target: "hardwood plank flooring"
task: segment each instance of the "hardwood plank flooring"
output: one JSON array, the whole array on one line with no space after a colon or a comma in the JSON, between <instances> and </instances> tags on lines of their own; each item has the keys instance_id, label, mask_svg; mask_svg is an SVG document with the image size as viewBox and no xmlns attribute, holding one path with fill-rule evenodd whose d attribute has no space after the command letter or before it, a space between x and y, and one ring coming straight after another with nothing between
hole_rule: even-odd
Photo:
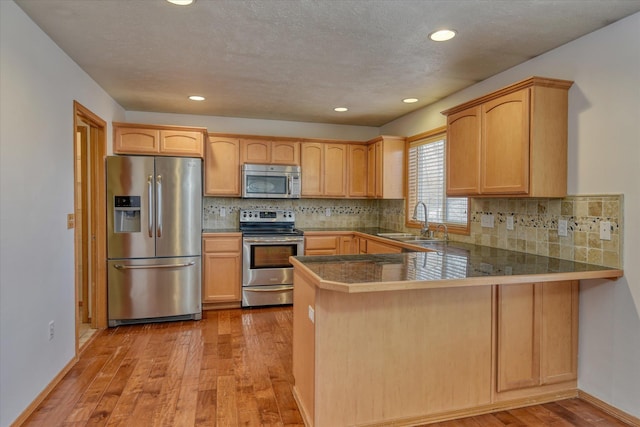
<instances>
[{"instance_id":1,"label":"hardwood plank flooring","mask_svg":"<svg viewBox=\"0 0 640 427\"><path fill-rule=\"evenodd\" d=\"M102 330L80 355L78 362L25 422L22 426L128 426L186 426L304 426L292 393L292 312L290 307L245 310L204 311L202 321L191 321L124 326ZM626 425L580 399L569 399L551 403L433 424L432 427L490 426L593 426L597 427Z\"/></svg>"}]
</instances>

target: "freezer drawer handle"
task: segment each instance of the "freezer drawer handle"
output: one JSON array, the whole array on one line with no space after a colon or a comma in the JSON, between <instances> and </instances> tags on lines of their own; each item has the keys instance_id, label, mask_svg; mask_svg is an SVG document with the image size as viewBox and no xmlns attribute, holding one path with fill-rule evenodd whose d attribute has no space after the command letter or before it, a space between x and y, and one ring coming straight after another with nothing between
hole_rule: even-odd
<instances>
[{"instance_id":1,"label":"freezer drawer handle","mask_svg":"<svg viewBox=\"0 0 640 427\"><path fill-rule=\"evenodd\" d=\"M195 265L195 261L190 261L192 262L177 264L170 264L148 265L126 265L116 264L114 267L119 270L138 269L146 269L165 268L188 267Z\"/></svg>"},{"instance_id":2,"label":"freezer drawer handle","mask_svg":"<svg viewBox=\"0 0 640 427\"><path fill-rule=\"evenodd\" d=\"M248 288L243 289L244 291L249 292L280 292L293 289L293 286L286 286L288 287L283 287L276 289L246 289Z\"/></svg>"}]
</instances>

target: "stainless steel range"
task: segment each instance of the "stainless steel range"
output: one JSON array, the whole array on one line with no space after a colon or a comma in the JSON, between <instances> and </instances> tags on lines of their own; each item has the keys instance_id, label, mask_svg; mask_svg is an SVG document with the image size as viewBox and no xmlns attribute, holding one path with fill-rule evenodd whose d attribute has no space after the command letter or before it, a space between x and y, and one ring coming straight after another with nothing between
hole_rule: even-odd
<instances>
[{"instance_id":1,"label":"stainless steel range","mask_svg":"<svg viewBox=\"0 0 640 427\"><path fill-rule=\"evenodd\" d=\"M293 304L293 268L289 261L289 256L304 255L304 239L302 231L295 229L295 213L290 210L240 210L240 229L243 234L243 278L242 307Z\"/></svg>"}]
</instances>

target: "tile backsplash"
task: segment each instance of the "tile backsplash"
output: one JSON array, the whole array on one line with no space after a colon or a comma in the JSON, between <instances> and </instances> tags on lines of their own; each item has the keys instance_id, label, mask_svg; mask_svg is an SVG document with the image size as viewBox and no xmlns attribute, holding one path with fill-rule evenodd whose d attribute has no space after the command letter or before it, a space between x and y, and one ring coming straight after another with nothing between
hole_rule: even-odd
<instances>
[{"instance_id":1,"label":"tile backsplash","mask_svg":"<svg viewBox=\"0 0 640 427\"><path fill-rule=\"evenodd\" d=\"M452 240L512 250L612 267L622 267L623 195L589 195L585 196L569 196L562 199L471 199L471 221L470 234L466 236L450 234ZM309 199L285 200L241 199L231 198L208 198L203 199L204 229L218 229L237 228L239 209L264 208L293 209L296 214L296 225L301 228L358 228L375 226L398 231L418 231L404 227L404 200ZM599 221L609 221L611 225L611 240L599 240ZM492 214L495 220L494 228L482 227L480 221L482 214ZM558 222L561 218L568 221L568 232L566 237L557 236ZM514 230L507 230L507 219L513 216ZM223 209L226 216L220 216Z\"/></svg>"}]
</instances>

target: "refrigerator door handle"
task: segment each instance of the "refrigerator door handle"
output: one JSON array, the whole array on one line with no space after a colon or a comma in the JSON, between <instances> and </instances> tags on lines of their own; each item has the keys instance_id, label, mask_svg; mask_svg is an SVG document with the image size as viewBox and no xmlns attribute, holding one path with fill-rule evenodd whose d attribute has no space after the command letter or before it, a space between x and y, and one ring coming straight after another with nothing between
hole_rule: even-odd
<instances>
[{"instance_id":1,"label":"refrigerator door handle","mask_svg":"<svg viewBox=\"0 0 640 427\"><path fill-rule=\"evenodd\" d=\"M149 175L147 179L148 195L148 205L150 209L153 205L153 176ZM153 216L149 212L148 219L148 234L151 239L153 236Z\"/></svg>"},{"instance_id":2,"label":"refrigerator door handle","mask_svg":"<svg viewBox=\"0 0 640 427\"><path fill-rule=\"evenodd\" d=\"M158 238L162 237L162 228L163 224L162 215L162 175L157 175L156 180L156 201L157 223L157 236Z\"/></svg>"},{"instance_id":3,"label":"refrigerator door handle","mask_svg":"<svg viewBox=\"0 0 640 427\"><path fill-rule=\"evenodd\" d=\"M194 261L178 264L168 264L146 265L127 265L117 264L113 266L119 270L142 269L170 268L189 267L195 265Z\"/></svg>"}]
</instances>

